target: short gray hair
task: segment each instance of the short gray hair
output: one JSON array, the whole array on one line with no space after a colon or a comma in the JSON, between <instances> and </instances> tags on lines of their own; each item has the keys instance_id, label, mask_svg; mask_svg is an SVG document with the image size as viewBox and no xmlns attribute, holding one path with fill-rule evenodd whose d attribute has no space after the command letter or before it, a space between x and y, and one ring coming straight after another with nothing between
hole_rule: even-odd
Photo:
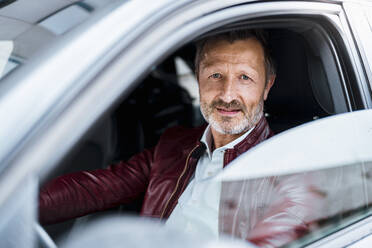
<instances>
[{"instance_id":1,"label":"short gray hair","mask_svg":"<svg viewBox=\"0 0 372 248\"><path fill-rule=\"evenodd\" d=\"M263 48L264 52L264 58L266 77L266 83L270 75L276 75L276 68L275 63L271 55L270 51L268 47L267 36L269 35L265 31L257 29L243 29L241 30L235 30L214 35L205 37L200 40L196 42L195 70L196 77L198 78L199 74L199 69L200 63L202 59L202 54L206 43L212 40L223 40L232 43L238 40L245 40L250 38L254 38L259 41Z\"/></svg>"}]
</instances>

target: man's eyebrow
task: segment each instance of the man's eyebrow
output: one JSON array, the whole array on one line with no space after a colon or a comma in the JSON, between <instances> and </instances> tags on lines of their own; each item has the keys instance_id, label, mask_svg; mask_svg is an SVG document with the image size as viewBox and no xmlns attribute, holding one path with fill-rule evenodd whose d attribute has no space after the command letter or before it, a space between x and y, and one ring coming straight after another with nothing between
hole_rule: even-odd
<instances>
[{"instance_id":1,"label":"man's eyebrow","mask_svg":"<svg viewBox=\"0 0 372 248\"><path fill-rule=\"evenodd\" d=\"M208 67L209 67L216 64L216 61L210 60L204 60L202 61L201 62L201 66L205 68Z\"/></svg>"},{"instance_id":2,"label":"man's eyebrow","mask_svg":"<svg viewBox=\"0 0 372 248\"><path fill-rule=\"evenodd\" d=\"M213 59L215 60L210 59L206 59L202 61L201 61L200 65L202 66L200 67L206 68L213 67L211 66L216 66L220 64L220 65L224 63L220 63L222 62L219 60Z\"/></svg>"}]
</instances>

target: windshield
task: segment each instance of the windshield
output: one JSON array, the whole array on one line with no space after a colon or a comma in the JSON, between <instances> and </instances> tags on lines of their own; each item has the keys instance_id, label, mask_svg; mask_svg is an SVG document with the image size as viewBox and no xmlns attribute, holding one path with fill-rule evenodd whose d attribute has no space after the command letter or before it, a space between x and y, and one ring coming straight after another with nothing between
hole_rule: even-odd
<instances>
[{"instance_id":1,"label":"windshield","mask_svg":"<svg viewBox=\"0 0 372 248\"><path fill-rule=\"evenodd\" d=\"M71 1L65 1L63 2L54 0L42 5L32 4L32 1L8 1L0 5L0 80L19 66L28 62L32 56L36 56L40 50L50 44L60 36L66 33L85 21L95 10L113 1L111 0L99 1L93 0L77 1L71 5ZM29 11L22 11L26 9Z\"/></svg>"}]
</instances>

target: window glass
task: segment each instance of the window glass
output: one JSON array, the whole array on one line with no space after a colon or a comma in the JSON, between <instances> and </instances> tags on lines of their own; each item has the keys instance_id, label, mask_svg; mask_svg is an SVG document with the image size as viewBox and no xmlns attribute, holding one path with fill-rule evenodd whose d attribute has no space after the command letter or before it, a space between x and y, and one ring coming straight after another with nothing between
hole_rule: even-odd
<instances>
[{"instance_id":1,"label":"window glass","mask_svg":"<svg viewBox=\"0 0 372 248\"><path fill-rule=\"evenodd\" d=\"M272 245L277 246L287 245L294 241L290 247L298 247L315 241L337 231L370 214L370 208L372 201L372 162L347 166L282 176L265 177L256 179L222 182L221 189L221 197L219 219L219 225L220 231L231 236L247 240L264 247Z\"/></svg>"},{"instance_id":2,"label":"window glass","mask_svg":"<svg viewBox=\"0 0 372 248\"><path fill-rule=\"evenodd\" d=\"M353 224L358 221L371 215L372 193L372 162L294 174L242 180L225 181L219 182L211 176L207 180L199 182L199 186L204 183L203 190L196 190L195 184L193 193L181 196L178 202L179 206L177 214L183 218L173 219L166 223L168 227L177 227L189 233L207 238L231 237L247 241L262 247L302 247L321 239ZM198 198L198 202L191 202L194 197Z\"/></svg>"}]
</instances>

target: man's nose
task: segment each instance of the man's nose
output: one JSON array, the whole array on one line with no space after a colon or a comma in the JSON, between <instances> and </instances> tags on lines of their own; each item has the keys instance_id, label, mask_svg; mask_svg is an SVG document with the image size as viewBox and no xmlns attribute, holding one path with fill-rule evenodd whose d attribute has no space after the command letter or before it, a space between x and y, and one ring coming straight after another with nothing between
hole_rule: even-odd
<instances>
[{"instance_id":1,"label":"man's nose","mask_svg":"<svg viewBox=\"0 0 372 248\"><path fill-rule=\"evenodd\" d=\"M230 76L231 77L226 78L223 85L220 96L220 99L228 103L235 99L236 99L236 83L234 82L234 78Z\"/></svg>"}]
</instances>

